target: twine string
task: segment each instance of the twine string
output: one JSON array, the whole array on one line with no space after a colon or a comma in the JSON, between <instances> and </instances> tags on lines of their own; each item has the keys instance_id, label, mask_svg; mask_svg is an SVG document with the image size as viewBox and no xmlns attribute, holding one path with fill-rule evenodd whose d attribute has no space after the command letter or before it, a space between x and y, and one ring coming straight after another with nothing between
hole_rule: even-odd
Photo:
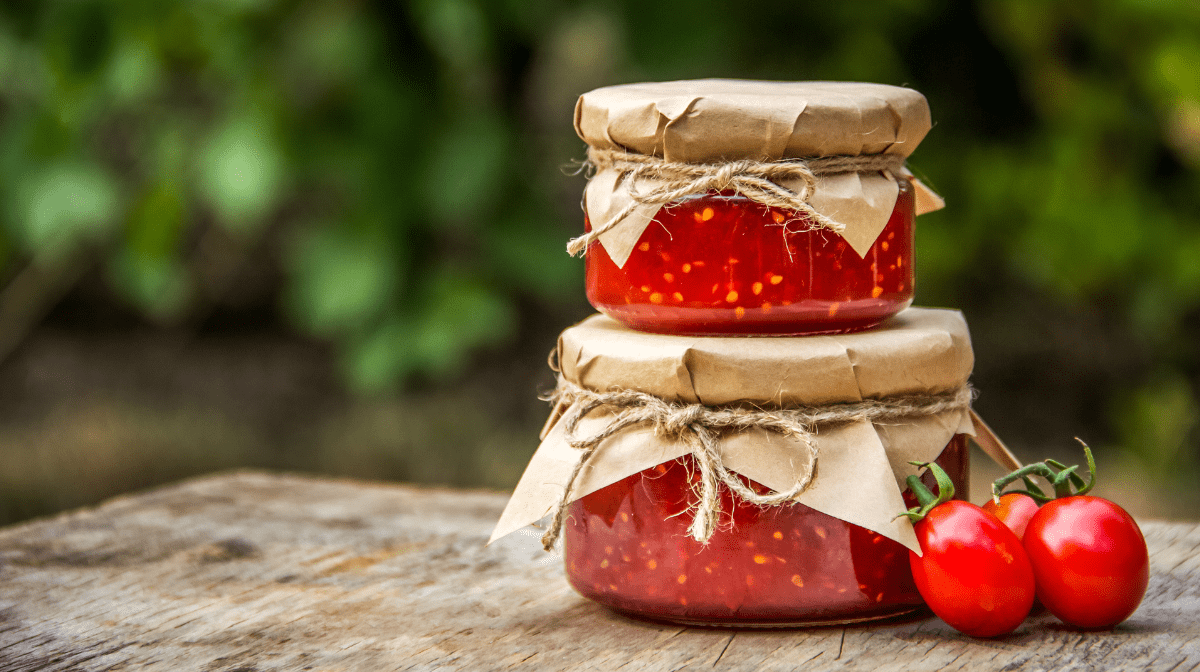
<instances>
[{"instance_id":1,"label":"twine string","mask_svg":"<svg viewBox=\"0 0 1200 672\"><path fill-rule=\"evenodd\" d=\"M695 194L730 191L766 206L794 211L803 218L811 229L827 229L840 234L846 227L815 210L809 203L816 190L817 176L851 172L898 171L904 164L904 157L897 154L822 157L768 162L748 160L701 164L668 161L652 156L589 147L586 167L592 170L615 169L629 185L630 202L606 222L593 224L591 231L568 242L567 251L573 255L582 254L591 242L616 226L636 209L645 205L661 206ZM782 182L799 182L798 192L782 186ZM653 183L652 187L644 188L647 180Z\"/></svg>"},{"instance_id":2,"label":"twine string","mask_svg":"<svg viewBox=\"0 0 1200 672\"><path fill-rule=\"evenodd\" d=\"M552 549L559 536L581 472L605 440L631 427L649 425L659 436L687 443L698 468L699 480L692 486L696 499L688 535L705 544L717 529L720 513L720 487L721 483L742 500L761 506L778 506L788 504L810 487L817 473L818 454L814 439L816 426L835 425L860 420L879 422L969 408L975 392L968 384L948 392L930 395L898 396L852 403L768 410L727 406L716 407L667 401L656 396L632 390L616 390L600 393L585 389L566 380L559 374L556 390L548 398L553 403L570 405L563 419L566 442L582 453L570 475L542 541L545 550ZM790 489L759 494L725 466L718 442L725 432L743 432L755 428L798 439L807 453L808 466ZM593 412L603 408L614 410L615 414L608 423L591 435L579 437L578 423Z\"/></svg>"}]
</instances>

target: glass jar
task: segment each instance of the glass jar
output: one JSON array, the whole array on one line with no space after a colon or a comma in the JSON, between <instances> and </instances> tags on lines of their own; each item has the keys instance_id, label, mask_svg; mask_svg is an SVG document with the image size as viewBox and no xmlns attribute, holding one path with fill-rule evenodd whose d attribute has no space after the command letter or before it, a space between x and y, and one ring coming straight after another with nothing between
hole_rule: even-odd
<instances>
[{"instance_id":1,"label":"glass jar","mask_svg":"<svg viewBox=\"0 0 1200 672\"><path fill-rule=\"evenodd\" d=\"M893 617L918 610L923 604L910 574L908 548L886 537L804 506L761 507L736 500L724 487L722 498L723 524L705 546L687 535L691 486L697 474L689 456L632 475L573 502L564 529L564 559L569 582L582 595L608 607L637 616L692 625L766 627L843 624ZM968 448L965 435L954 436L936 461L949 473L960 496L968 493ZM910 507L916 500L906 490L904 499ZM749 481L751 486L765 493L765 488Z\"/></svg>"},{"instance_id":2,"label":"glass jar","mask_svg":"<svg viewBox=\"0 0 1200 672\"><path fill-rule=\"evenodd\" d=\"M812 230L792 212L768 207L739 196L711 193L664 206L646 229L623 267L618 267L597 241L586 250L586 287L588 299L596 309L636 330L685 335L760 334L787 335L848 332L869 328L909 306L913 297L913 247L915 200L912 183L900 177L898 198L888 223L864 257L860 257L841 236L826 230Z\"/></svg>"}]
</instances>

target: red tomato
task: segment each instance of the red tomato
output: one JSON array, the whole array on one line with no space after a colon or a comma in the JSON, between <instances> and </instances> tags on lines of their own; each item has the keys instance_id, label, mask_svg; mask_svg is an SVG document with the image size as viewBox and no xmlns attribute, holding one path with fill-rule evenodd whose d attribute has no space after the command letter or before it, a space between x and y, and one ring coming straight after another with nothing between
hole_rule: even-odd
<instances>
[{"instance_id":1,"label":"red tomato","mask_svg":"<svg viewBox=\"0 0 1200 672\"><path fill-rule=\"evenodd\" d=\"M1012 632L1029 614L1035 595L1034 574L1025 551L1016 535L998 519L971 503L955 500L939 504L913 525L924 556L910 552L910 563L914 579L920 593L935 614L955 629L975 637L994 637Z\"/></svg>"},{"instance_id":2,"label":"red tomato","mask_svg":"<svg viewBox=\"0 0 1200 672\"><path fill-rule=\"evenodd\" d=\"M1023 540L1036 577L1038 597L1050 612L1066 624L1086 629L1109 629L1129 617L1136 609L1145 595L1149 577L1148 550L1140 528L1129 514L1111 501L1092 496L1073 496L1048 502L1031 518Z\"/></svg>"},{"instance_id":3,"label":"red tomato","mask_svg":"<svg viewBox=\"0 0 1200 672\"><path fill-rule=\"evenodd\" d=\"M994 499L989 499L981 508L985 511L995 516L1015 533L1018 538L1023 538L1028 522L1039 509L1037 502L1027 495L1013 492L1002 495L998 505Z\"/></svg>"}]
</instances>

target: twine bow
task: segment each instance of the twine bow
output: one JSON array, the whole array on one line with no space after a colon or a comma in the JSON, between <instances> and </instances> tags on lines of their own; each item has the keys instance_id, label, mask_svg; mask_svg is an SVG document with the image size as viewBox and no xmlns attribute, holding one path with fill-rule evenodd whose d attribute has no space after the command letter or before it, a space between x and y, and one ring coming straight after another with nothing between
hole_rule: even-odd
<instances>
[{"instance_id":1,"label":"twine bow","mask_svg":"<svg viewBox=\"0 0 1200 672\"><path fill-rule=\"evenodd\" d=\"M846 227L818 212L809 203L816 190L817 176L850 172L897 171L903 167L905 158L898 154L839 156L769 162L746 160L707 164L671 162L652 156L589 147L586 166L592 170L615 169L629 185L630 202L606 222L593 224L592 230L568 242L567 250L572 256L584 252L589 244L614 227L641 205L661 206L695 194L730 191L767 206L793 211L805 219L811 229L827 229L840 234ZM643 190L637 186L643 179L657 182L652 188ZM780 182L800 182L799 192L782 186Z\"/></svg>"},{"instance_id":2,"label":"twine bow","mask_svg":"<svg viewBox=\"0 0 1200 672\"><path fill-rule=\"evenodd\" d=\"M969 385L942 394L897 397L823 406L780 409L771 411L738 407L718 407L670 402L650 394L629 390L616 390L600 393L585 389L566 380L559 374L557 388L548 400L570 406L563 419L566 442L583 453L571 473L542 543L546 550L552 549L560 534L579 474L603 441L630 427L650 425L659 436L686 442L697 464L700 477L694 488L696 501L688 534L698 541L707 543L716 529L720 513L719 484L723 484L743 500L761 506L777 506L791 503L810 486L817 473L818 453L813 439L815 426L839 424L859 420L875 422L969 408L974 392ZM746 431L756 428L799 439L808 457L808 468L792 487L783 491L758 494L725 466L717 441L721 433ZM577 436L579 422L593 411L608 407L617 413L600 431L585 437Z\"/></svg>"}]
</instances>

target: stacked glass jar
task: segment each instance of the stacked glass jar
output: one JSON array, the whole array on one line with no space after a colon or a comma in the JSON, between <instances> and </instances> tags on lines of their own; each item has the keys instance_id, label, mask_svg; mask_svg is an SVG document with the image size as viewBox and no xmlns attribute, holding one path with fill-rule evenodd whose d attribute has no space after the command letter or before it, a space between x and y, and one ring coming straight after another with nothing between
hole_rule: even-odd
<instances>
[{"instance_id":1,"label":"stacked glass jar","mask_svg":"<svg viewBox=\"0 0 1200 672\"><path fill-rule=\"evenodd\" d=\"M576 126L595 168L585 201L586 261L586 293L594 308L635 331L702 337L814 336L870 330L909 307L914 290L913 239L918 200L926 208L936 197L913 181L902 164L931 126L925 98L915 91L882 85L842 83L776 83L709 80L609 87L583 95L576 110ZM689 623L751 626L842 623L885 618L912 611L922 604L909 573L907 549L895 540L805 506L760 507L722 489L722 507L731 517L706 543L688 537L698 468L689 455L639 471L571 503L563 533L567 577L581 595L634 615ZM956 433L937 460L952 476L960 493L968 492L966 436ZM804 201L800 209L785 207L761 176ZM802 163L813 175L770 177L778 165ZM724 186L680 195L691 184ZM768 488L740 477L760 494Z\"/></svg>"}]
</instances>

